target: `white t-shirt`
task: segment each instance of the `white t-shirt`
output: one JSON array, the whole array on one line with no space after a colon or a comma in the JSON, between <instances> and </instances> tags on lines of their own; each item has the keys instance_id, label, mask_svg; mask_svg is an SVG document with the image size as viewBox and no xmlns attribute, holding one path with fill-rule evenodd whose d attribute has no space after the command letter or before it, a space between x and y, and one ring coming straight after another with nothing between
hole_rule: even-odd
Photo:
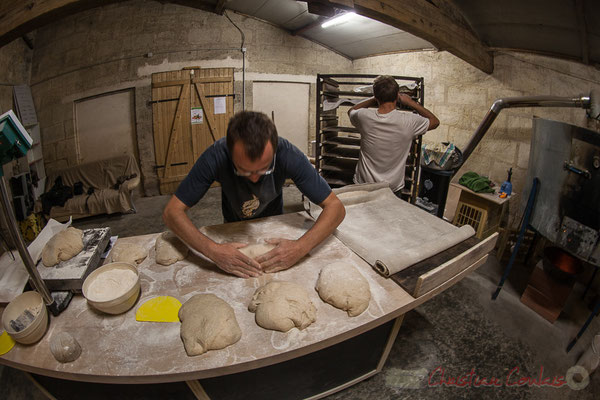
<instances>
[{"instance_id":1,"label":"white t-shirt","mask_svg":"<svg viewBox=\"0 0 600 400\"><path fill-rule=\"evenodd\" d=\"M363 183L388 182L391 189L395 192L403 188L406 162L410 150L412 139L427 132L429 125L428 119L414 113L395 110L385 114L380 114L376 109L362 108L350 111L350 122L361 132L361 144L359 160L356 167L354 178L354 183Z\"/></svg>"}]
</instances>

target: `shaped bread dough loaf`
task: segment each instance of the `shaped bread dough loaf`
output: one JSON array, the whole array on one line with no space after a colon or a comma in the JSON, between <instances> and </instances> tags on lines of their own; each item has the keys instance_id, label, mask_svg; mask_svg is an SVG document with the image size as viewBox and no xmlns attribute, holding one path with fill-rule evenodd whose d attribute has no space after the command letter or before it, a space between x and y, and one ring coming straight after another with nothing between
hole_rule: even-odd
<instances>
[{"instance_id":1,"label":"shaped bread dough loaf","mask_svg":"<svg viewBox=\"0 0 600 400\"><path fill-rule=\"evenodd\" d=\"M75 361L80 355L82 350L80 345L76 339L72 335L67 332L61 332L52 336L49 343L51 352L57 361L64 363Z\"/></svg>"},{"instance_id":2,"label":"shaped bread dough loaf","mask_svg":"<svg viewBox=\"0 0 600 400\"><path fill-rule=\"evenodd\" d=\"M51 267L57 264L61 261L65 261L70 259L81 252L83 248L83 231L69 226L67 229L56 234L47 242L42 251L42 262L47 267Z\"/></svg>"},{"instance_id":3,"label":"shaped bread dough loaf","mask_svg":"<svg viewBox=\"0 0 600 400\"><path fill-rule=\"evenodd\" d=\"M261 255L266 253L276 247L275 245L271 244L251 244L239 249L238 250L250 258L255 259Z\"/></svg>"},{"instance_id":4,"label":"shaped bread dough loaf","mask_svg":"<svg viewBox=\"0 0 600 400\"><path fill-rule=\"evenodd\" d=\"M255 314L256 323L263 328L285 332L295 327L302 329L307 327L316 320L316 308L312 303L306 290L302 287L292 282L272 281L257 289L254 294L248 309Z\"/></svg>"},{"instance_id":5,"label":"shaped bread dough loaf","mask_svg":"<svg viewBox=\"0 0 600 400\"><path fill-rule=\"evenodd\" d=\"M147 257L148 251L144 248L136 244L132 243L117 243L113 248L110 253L110 262L124 262L129 263L134 265L139 264Z\"/></svg>"},{"instance_id":6,"label":"shaped bread dough loaf","mask_svg":"<svg viewBox=\"0 0 600 400\"><path fill-rule=\"evenodd\" d=\"M200 355L210 350L215 350L224 348L233 344L240 340L242 333L235 316L233 308L220 298L212 294L197 294L186 301L180 309L178 315L182 323L180 333L186 352L190 356Z\"/></svg>"},{"instance_id":7,"label":"shaped bread dough loaf","mask_svg":"<svg viewBox=\"0 0 600 400\"><path fill-rule=\"evenodd\" d=\"M167 231L162 233L155 241L156 262L162 265L170 265L186 258L189 251L189 249L186 244L181 241L178 237L171 232Z\"/></svg>"},{"instance_id":8,"label":"shaped bread dough loaf","mask_svg":"<svg viewBox=\"0 0 600 400\"><path fill-rule=\"evenodd\" d=\"M359 315L368 308L371 296L369 283L353 265L342 262L335 262L323 268L320 272L316 285L316 289L323 301L347 312L349 316L353 317Z\"/></svg>"}]
</instances>

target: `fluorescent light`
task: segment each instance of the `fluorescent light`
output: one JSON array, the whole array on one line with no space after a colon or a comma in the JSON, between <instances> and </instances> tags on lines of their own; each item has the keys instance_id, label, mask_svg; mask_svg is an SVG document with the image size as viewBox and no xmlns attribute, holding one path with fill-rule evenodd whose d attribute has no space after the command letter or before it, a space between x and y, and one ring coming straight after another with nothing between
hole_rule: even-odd
<instances>
[{"instance_id":1,"label":"fluorescent light","mask_svg":"<svg viewBox=\"0 0 600 400\"><path fill-rule=\"evenodd\" d=\"M339 25L344 23L348 21L353 18L356 14L353 12L349 12L342 14L328 20L321 25L322 28L325 28Z\"/></svg>"}]
</instances>

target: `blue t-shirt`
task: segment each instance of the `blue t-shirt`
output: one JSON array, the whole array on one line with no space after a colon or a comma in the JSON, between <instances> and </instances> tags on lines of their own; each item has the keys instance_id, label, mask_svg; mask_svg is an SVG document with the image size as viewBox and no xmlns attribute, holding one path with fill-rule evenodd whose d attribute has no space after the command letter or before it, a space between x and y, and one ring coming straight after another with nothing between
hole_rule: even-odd
<instances>
[{"instance_id":1,"label":"blue t-shirt","mask_svg":"<svg viewBox=\"0 0 600 400\"><path fill-rule=\"evenodd\" d=\"M201 199L214 181L220 182L222 190L222 210L225 221L230 222L283 214L283 203L282 188L286 179L291 178L301 192L315 204L319 204L325 200L331 192L331 188L317 172L303 153L286 139L279 137L276 155L276 164L272 174L263 176L255 183L251 182L248 178L235 175L234 168L225 138L219 139L200 156L185 179L181 183L174 195L187 206L192 207Z\"/></svg>"}]
</instances>

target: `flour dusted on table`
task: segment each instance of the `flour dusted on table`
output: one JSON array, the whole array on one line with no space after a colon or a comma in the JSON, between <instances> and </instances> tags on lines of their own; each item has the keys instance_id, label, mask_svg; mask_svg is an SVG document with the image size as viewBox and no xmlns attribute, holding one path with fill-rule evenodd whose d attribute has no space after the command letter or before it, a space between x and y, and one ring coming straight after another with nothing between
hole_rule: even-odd
<instances>
[{"instance_id":1,"label":"flour dusted on table","mask_svg":"<svg viewBox=\"0 0 600 400\"><path fill-rule=\"evenodd\" d=\"M106 301L114 299L124 294L133 287L138 278L135 272L129 269L112 269L101 273L91 282L87 289L86 296L89 300L96 301Z\"/></svg>"}]
</instances>

